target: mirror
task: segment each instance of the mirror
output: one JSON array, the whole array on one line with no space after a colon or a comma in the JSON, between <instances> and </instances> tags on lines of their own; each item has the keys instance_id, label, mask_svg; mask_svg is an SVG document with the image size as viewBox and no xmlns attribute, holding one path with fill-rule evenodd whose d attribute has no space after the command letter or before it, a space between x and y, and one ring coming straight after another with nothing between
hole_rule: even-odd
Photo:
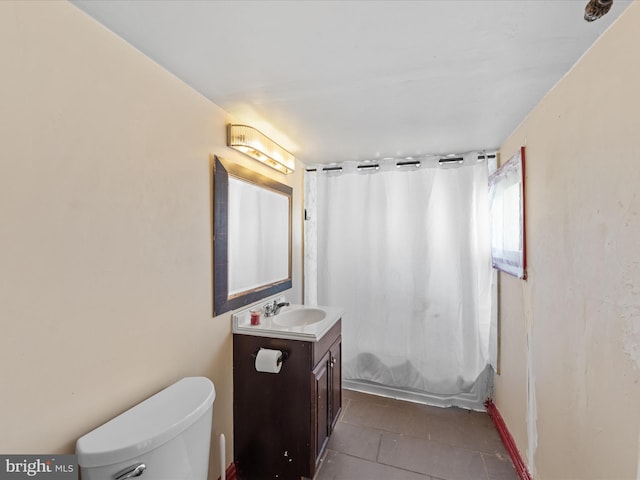
<instances>
[{"instance_id":1,"label":"mirror","mask_svg":"<svg viewBox=\"0 0 640 480\"><path fill-rule=\"evenodd\" d=\"M291 288L291 244L292 188L244 167L215 157L213 169L213 203L214 311L214 316L239 308L287 289Z\"/></svg>"}]
</instances>

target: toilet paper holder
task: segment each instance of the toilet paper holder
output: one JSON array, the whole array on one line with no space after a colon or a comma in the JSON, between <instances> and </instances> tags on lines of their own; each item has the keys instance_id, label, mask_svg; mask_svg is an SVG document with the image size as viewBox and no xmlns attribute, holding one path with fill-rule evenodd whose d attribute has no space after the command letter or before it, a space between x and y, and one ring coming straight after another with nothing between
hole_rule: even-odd
<instances>
[{"instance_id":1,"label":"toilet paper holder","mask_svg":"<svg viewBox=\"0 0 640 480\"><path fill-rule=\"evenodd\" d=\"M281 350L280 350L282 354L281 357L279 357L277 361L277 365L283 364L288 358L289 354L287 351ZM259 351L263 349L261 348L257 350L252 354L251 353L251 357L255 360Z\"/></svg>"}]
</instances>

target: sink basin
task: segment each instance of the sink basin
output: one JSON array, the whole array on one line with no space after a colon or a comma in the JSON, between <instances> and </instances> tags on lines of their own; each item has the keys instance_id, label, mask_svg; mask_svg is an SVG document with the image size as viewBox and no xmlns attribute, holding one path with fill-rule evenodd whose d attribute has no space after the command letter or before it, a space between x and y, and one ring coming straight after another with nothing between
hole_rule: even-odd
<instances>
[{"instance_id":1,"label":"sink basin","mask_svg":"<svg viewBox=\"0 0 640 480\"><path fill-rule=\"evenodd\" d=\"M272 304L274 300L270 300L260 305L255 305L236 312L232 316L232 330L234 334L250 335L255 336L317 342L340 320L344 312L342 308L325 306L309 306L298 304L293 304L283 307L277 315L263 318L259 324L251 324L251 317L250 313L252 309L261 308L268 304ZM285 302L284 296L276 299L278 303Z\"/></svg>"},{"instance_id":2,"label":"sink basin","mask_svg":"<svg viewBox=\"0 0 640 480\"><path fill-rule=\"evenodd\" d=\"M299 327L311 325L320 322L325 318L326 314L324 310L313 308L301 308L281 313L273 318L273 322L284 327Z\"/></svg>"}]
</instances>

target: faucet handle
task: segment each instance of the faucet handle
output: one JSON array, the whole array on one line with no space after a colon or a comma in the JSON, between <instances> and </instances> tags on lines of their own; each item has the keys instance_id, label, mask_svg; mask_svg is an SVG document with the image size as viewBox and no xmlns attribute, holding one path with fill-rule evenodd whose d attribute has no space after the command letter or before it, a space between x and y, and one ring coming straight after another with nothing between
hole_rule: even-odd
<instances>
[{"instance_id":1,"label":"faucet handle","mask_svg":"<svg viewBox=\"0 0 640 480\"><path fill-rule=\"evenodd\" d=\"M277 307L277 304L275 300L273 301L275 302L266 304L263 309L264 311L265 316L272 316L275 311Z\"/></svg>"}]
</instances>

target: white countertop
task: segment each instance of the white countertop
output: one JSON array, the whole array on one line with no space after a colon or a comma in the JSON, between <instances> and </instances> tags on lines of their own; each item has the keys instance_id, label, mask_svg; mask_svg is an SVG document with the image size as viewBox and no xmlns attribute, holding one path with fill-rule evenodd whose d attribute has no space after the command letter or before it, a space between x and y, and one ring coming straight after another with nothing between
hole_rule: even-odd
<instances>
[{"instance_id":1,"label":"white countertop","mask_svg":"<svg viewBox=\"0 0 640 480\"><path fill-rule=\"evenodd\" d=\"M299 340L317 342L328 332L343 315L343 309L338 307L312 306L293 304L281 308L278 316L297 309L311 308L321 310L325 312L325 317L321 321L309 325L299 326L284 326L280 325L276 322L277 316L270 317L266 317L262 313L260 325L251 325L250 318L250 311L259 308L255 306L242 310L232 315L232 333L239 334L277 338Z\"/></svg>"}]
</instances>

